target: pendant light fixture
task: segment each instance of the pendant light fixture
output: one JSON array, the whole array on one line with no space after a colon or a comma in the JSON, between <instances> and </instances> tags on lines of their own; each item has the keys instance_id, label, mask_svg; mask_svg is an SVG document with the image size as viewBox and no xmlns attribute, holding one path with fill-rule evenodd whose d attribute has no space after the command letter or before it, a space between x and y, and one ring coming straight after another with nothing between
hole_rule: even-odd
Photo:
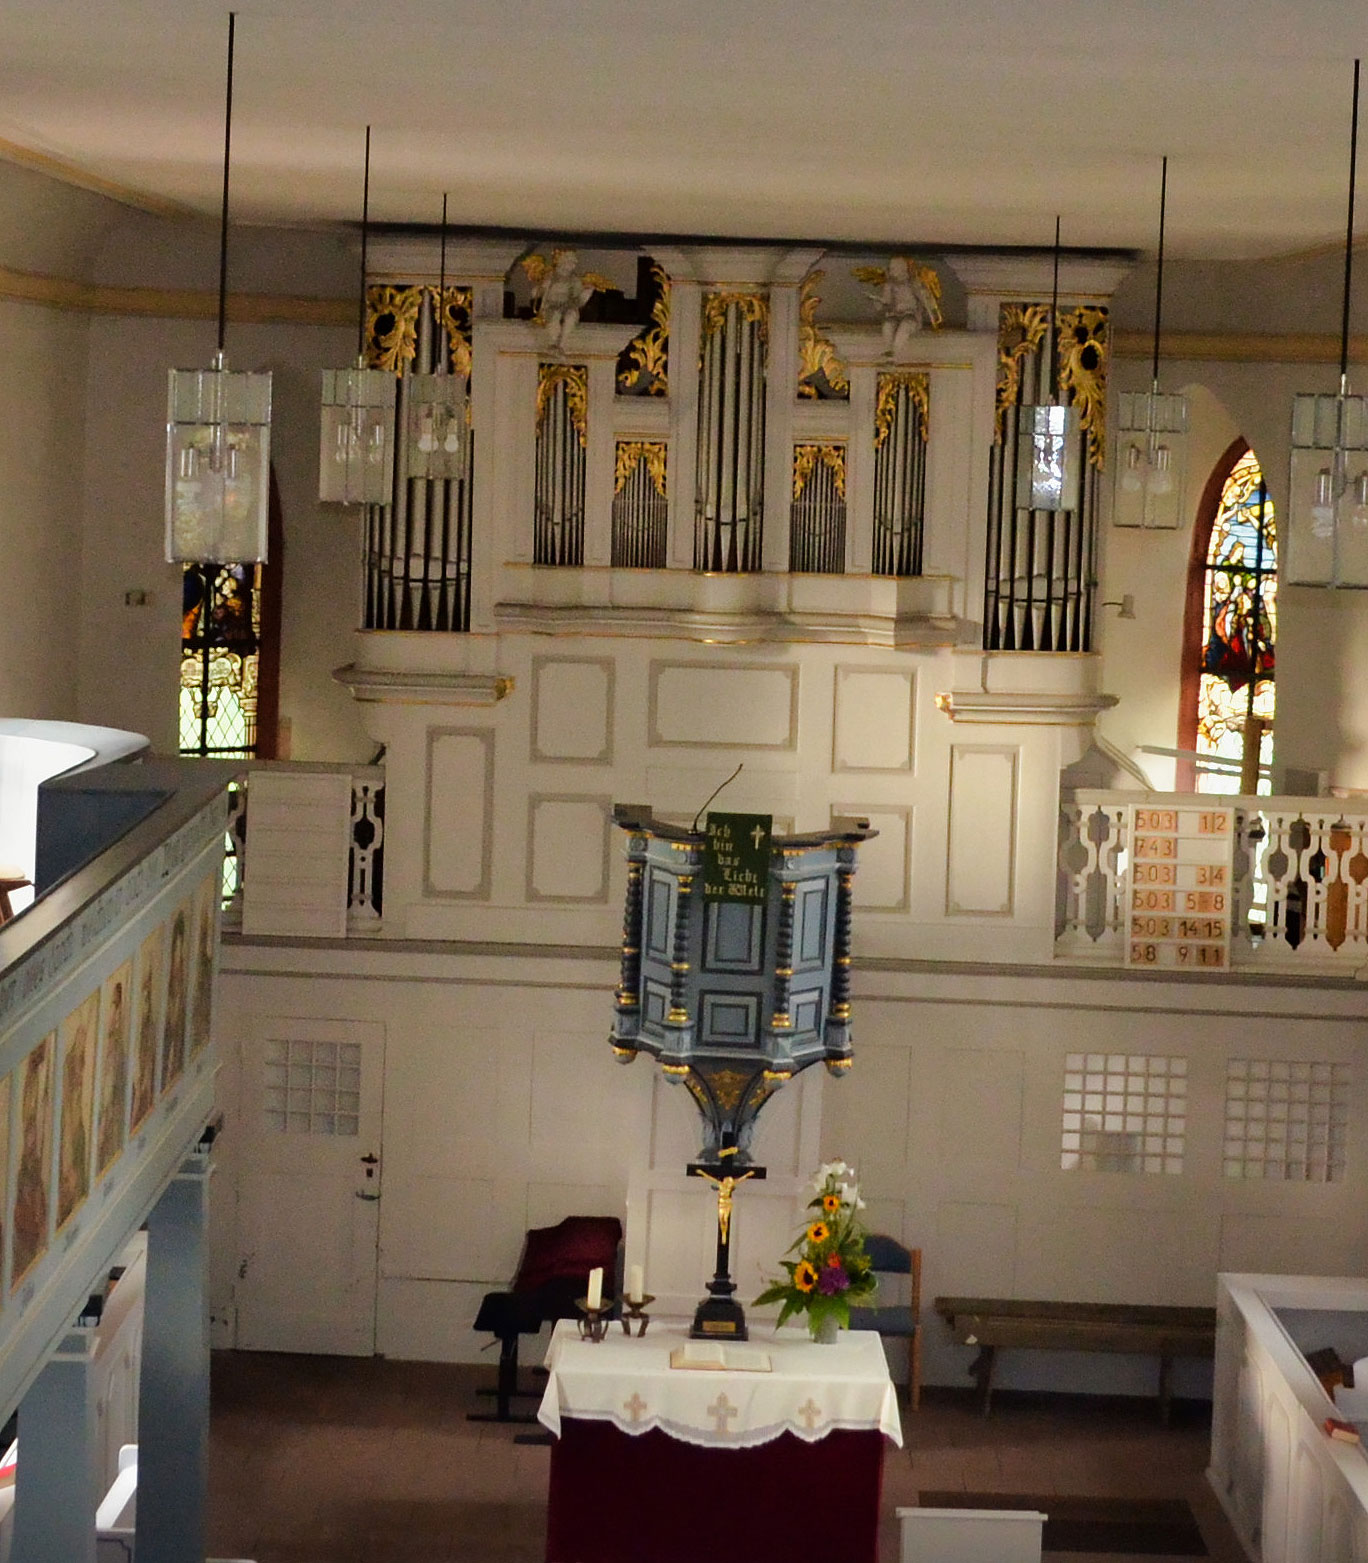
<instances>
[{"instance_id":1,"label":"pendant light fixture","mask_svg":"<svg viewBox=\"0 0 1368 1563\"><path fill-rule=\"evenodd\" d=\"M173 370L169 371L165 507L167 559L172 562L242 563L264 561L268 554L271 373L229 372L225 366L226 293L235 13L229 19L216 354L208 370Z\"/></svg>"},{"instance_id":2,"label":"pendant light fixture","mask_svg":"<svg viewBox=\"0 0 1368 1563\"><path fill-rule=\"evenodd\" d=\"M369 178L371 129L366 128L361 245L357 359L354 367L322 371L322 401L319 493L321 501L349 505L366 504L387 505L393 501L395 377L387 371L367 367L365 351Z\"/></svg>"},{"instance_id":3,"label":"pendant light fixture","mask_svg":"<svg viewBox=\"0 0 1368 1563\"><path fill-rule=\"evenodd\" d=\"M437 353L436 371L411 374L404 379L406 445L403 464L406 477L415 479L448 480L460 477L464 471L466 419L466 395L464 377L449 373L449 354L444 327L446 289L445 272L448 198L444 193L443 199L438 291L432 317Z\"/></svg>"},{"instance_id":4,"label":"pendant light fixture","mask_svg":"<svg viewBox=\"0 0 1368 1563\"><path fill-rule=\"evenodd\" d=\"M1079 493L1080 416L1077 408L1052 399L1020 404L1017 410L1017 436L1016 503L1019 508L1058 512L1077 510ZM1039 397L1055 396L1060 246L1060 218L1056 217L1052 293L1048 331L1040 363L1036 391Z\"/></svg>"},{"instance_id":5,"label":"pendant light fixture","mask_svg":"<svg viewBox=\"0 0 1368 1563\"><path fill-rule=\"evenodd\" d=\"M1112 519L1117 526L1175 530L1180 525L1188 427L1188 404L1186 396L1159 392L1159 371L1163 286L1167 174L1167 156L1162 163L1151 387L1148 393L1121 393L1118 398L1117 455Z\"/></svg>"},{"instance_id":6,"label":"pendant light fixture","mask_svg":"<svg viewBox=\"0 0 1368 1563\"><path fill-rule=\"evenodd\" d=\"M1293 397L1288 537L1279 573L1291 584L1368 588L1368 398L1349 394L1347 373L1353 250L1360 63L1355 59L1351 122L1348 215L1345 246L1341 326L1339 390L1333 395L1305 393Z\"/></svg>"}]
</instances>

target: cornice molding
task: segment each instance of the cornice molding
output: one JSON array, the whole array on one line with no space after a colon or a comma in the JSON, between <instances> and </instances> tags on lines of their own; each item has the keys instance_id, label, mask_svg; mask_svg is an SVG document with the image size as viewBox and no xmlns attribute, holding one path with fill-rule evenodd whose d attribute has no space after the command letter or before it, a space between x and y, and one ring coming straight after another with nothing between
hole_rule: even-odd
<instances>
[{"instance_id":1,"label":"cornice molding","mask_svg":"<svg viewBox=\"0 0 1368 1563\"><path fill-rule=\"evenodd\" d=\"M514 690L514 680L511 676L448 672L414 672L368 669L349 664L333 671L333 680L349 688L354 698L360 702L377 703L493 707Z\"/></svg>"},{"instance_id":2,"label":"cornice molding","mask_svg":"<svg viewBox=\"0 0 1368 1563\"><path fill-rule=\"evenodd\" d=\"M29 273L0 266L0 300L30 303L57 309L87 313L204 320L217 318L217 293L210 291L111 286ZM227 320L242 324L290 323L317 326L354 328L357 308L353 300L282 295L229 293L227 301Z\"/></svg>"},{"instance_id":3,"label":"cornice molding","mask_svg":"<svg viewBox=\"0 0 1368 1563\"><path fill-rule=\"evenodd\" d=\"M1061 727L1090 727L1101 712L1117 705L1118 697L1103 694L1024 691L988 692L973 690L941 692L935 696L936 707L953 721L981 724L1043 725Z\"/></svg>"}]
</instances>

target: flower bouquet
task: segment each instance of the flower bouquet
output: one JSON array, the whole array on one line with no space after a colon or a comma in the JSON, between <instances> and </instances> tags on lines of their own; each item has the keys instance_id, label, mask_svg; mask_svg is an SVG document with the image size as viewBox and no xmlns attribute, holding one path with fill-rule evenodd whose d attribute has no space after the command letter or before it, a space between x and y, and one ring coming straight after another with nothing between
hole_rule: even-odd
<instances>
[{"instance_id":1,"label":"flower bouquet","mask_svg":"<svg viewBox=\"0 0 1368 1563\"><path fill-rule=\"evenodd\" d=\"M822 1165L811 1180L816 1196L808 1203L813 1216L788 1251L797 1257L780 1261L787 1277L772 1283L754 1300L757 1306L778 1302L782 1304L777 1323L781 1326L795 1314L805 1313L814 1340L834 1340L837 1328L848 1327L851 1303L869 1300L875 1289L875 1277L865 1249L866 1231L856 1212L864 1207L852 1167L839 1160Z\"/></svg>"}]
</instances>

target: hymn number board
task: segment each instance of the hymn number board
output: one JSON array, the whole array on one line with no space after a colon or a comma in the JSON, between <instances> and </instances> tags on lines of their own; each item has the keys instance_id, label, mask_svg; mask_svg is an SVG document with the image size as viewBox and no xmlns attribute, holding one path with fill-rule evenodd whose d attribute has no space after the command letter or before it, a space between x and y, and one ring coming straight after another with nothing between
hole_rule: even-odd
<instances>
[{"instance_id":1,"label":"hymn number board","mask_svg":"<svg viewBox=\"0 0 1368 1563\"><path fill-rule=\"evenodd\" d=\"M1126 929L1127 966L1220 970L1229 967L1231 924L1231 858L1234 811L1213 802L1159 807L1133 805L1130 811L1130 881Z\"/></svg>"}]
</instances>

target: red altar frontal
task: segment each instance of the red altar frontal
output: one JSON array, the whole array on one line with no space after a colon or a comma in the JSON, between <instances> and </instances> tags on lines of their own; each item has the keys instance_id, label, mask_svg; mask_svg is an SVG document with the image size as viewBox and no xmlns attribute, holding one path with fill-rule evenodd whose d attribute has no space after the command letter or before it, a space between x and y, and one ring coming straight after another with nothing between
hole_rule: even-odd
<instances>
[{"instance_id":1,"label":"red altar frontal","mask_svg":"<svg viewBox=\"0 0 1368 1563\"><path fill-rule=\"evenodd\" d=\"M559 1325L546 1361L550 1376L538 1418L554 1433L548 1501L547 1563L689 1563L720 1551L758 1563L788 1563L811 1550L816 1535L832 1524L827 1551L847 1563L876 1563L884 1440L902 1443L896 1400L879 1339L870 1332L847 1332L833 1345L813 1345L802 1330L756 1331L740 1362L770 1361L769 1371L672 1369L669 1358L688 1340L684 1325L667 1326L640 1340L615 1335L598 1344L579 1340L573 1323Z\"/></svg>"}]
</instances>

